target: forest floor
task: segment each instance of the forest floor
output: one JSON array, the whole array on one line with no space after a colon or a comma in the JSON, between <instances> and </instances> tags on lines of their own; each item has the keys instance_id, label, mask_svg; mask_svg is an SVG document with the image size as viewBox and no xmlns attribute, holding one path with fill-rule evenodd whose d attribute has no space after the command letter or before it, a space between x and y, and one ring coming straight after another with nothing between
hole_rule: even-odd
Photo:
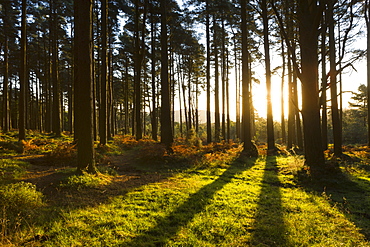
<instances>
[{"instance_id":1,"label":"forest floor","mask_svg":"<svg viewBox=\"0 0 370 247\"><path fill-rule=\"evenodd\" d=\"M241 145L233 143L223 143L204 146L194 145L185 141L176 144L172 154L166 154L162 146L150 140L137 141L126 137L118 137L106 147L97 147L97 166L99 171L97 175L75 175L75 152L70 140L35 137L22 145L23 155L9 150L17 150L17 144L9 140L0 144L4 151L0 164L0 205L2 210L0 220L0 246L7 246L370 246L370 149L362 146L345 146L345 159L333 158L330 151L326 152L328 166L340 167L328 174L318 177L309 176L309 171L304 165L303 157L299 155L286 155L266 156L264 146L259 146L261 155L258 159L240 156Z\"/></svg>"}]
</instances>

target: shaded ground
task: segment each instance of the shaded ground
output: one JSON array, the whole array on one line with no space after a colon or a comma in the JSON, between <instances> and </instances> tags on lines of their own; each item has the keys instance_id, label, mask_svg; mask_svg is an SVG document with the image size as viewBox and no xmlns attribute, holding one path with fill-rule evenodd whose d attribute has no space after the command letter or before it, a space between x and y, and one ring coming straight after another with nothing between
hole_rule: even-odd
<instances>
[{"instance_id":1,"label":"shaded ground","mask_svg":"<svg viewBox=\"0 0 370 247\"><path fill-rule=\"evenodd\" d=\"M53 165L48 162L47 157L40 155L29 155L19 156L19 159L30 162L31 164L22 180L36 185L38 189L45 195L47 202L53 205L76 207L87 206L93 206L105 202L111 197L124 194L133 189L143 185L160 181L167 178L169 174L157 173L146 173L138 170L131 165L135 160L133 154L127 153L126 154L115 156L111 156L105 162L109 164L109 167L115 170L118 175L113 177L109 185L96 188L85 188L82 190L61 190L58 186L61 182L74 173L74 168L70 166Z\"/></svg>"}]
</instances>

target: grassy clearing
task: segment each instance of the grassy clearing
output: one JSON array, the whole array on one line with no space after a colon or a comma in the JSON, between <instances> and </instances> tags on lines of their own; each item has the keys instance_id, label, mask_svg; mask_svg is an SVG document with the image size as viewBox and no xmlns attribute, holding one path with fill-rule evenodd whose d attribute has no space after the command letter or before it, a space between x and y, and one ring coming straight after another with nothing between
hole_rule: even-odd
<instances>
[{"instance_id":1,"label":"grassy clearing","mask_svg":"<svg viewBox=\"0 0 370 247\"><path fill-rule=\"evenodd\" d=\"M335 201L325 188L321 193L298 185L294 173L294 158L269 157L247 162L235 162L226 168L200 170L179 173L164 181L148 184L129 191L122 189L122 194L111 198L98 206L72 209L65 208L60 211L60 217L34 229L43 240L40 244L44 246L340 246L369 246L366 239L370 228L367 224L352 217L348 207L348 200L341 203ZM350 189L341 193L351 195L355 192ZM362 203L360 197L350 203ZM36 245L37 241L33 240L29 242Z\"/></svg>"},{"instance_id":2,"label":"grassy clearing","mask_svg":"<svg viewBox=\"0 0 370 247\"><path fill-rule=\"evenodd\" d=\"M136 155L124 156L130 164L119 169L105 157L99 167L105 173L97 176L88 175L76 176L69 167L61 171L55 181L55 192L42 196L35 192L34 187L27 185L29 197L24 197L22 204L29 205L28 215L37 210L38 214L31 218L23 217L16 229L16 234L11 235L9 231L2 234L2 245L15 246L21 245L30 246L370 246L370 171L367 157L352 154L360 159L355 162L343 161L341 165L342 173L334 176L314 179L302 176L303 160L302 156L273 156L256 159L237 158L241 149L237 145L210 147L186 148L185 144L180 144L174 150L173 156L161 156L162 147L156 144L144 143L139 144L133 140L125 140L124 149L127 154L136 154L144 149L147 152L138 159ZM116 148L110 147L105 152L118 155ZM153 154L158 158L150 160L149 153ZM3 219L3 229L7 225Z\"/></svg>"}]
</instances>

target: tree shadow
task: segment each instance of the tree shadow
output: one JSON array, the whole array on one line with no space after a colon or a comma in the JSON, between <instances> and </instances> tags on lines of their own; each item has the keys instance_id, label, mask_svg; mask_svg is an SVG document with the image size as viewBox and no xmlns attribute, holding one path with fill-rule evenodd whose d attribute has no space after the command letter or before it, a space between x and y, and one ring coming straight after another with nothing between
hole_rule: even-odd
<instances>
[{"instance_id":1,"label":"tree shadow","mask_svg":"<svg viewBox=\"0 0 370 247\"><path fill-rule=\"evenodd\" d=\"M180 205L171 213L167 216L159 219L154 227L142 233L128 242L124 243L124 246L164 246L167 241L171 239L180 229L182 227L186 225L193 219L195 215L201 212L211 201L216 192L222 189L227 184L237 175L250 168L255 164L255 158L252 162L248 162L248 164L243 163L243 164L237 161L230 165L228 169L223 172L218 178L211 183L203 187L195 193L190 196L189 199Z\"/></svg>"},{"instance_id":2,"label":"tree shadow","mask_svg":"<svg viewBox=\"0 0 370 247\"><path fill-rule=\"evenodd\" d=\"M287 230L284 221L282 202L282 198L280 188L283 186L278 177L279 168L277 167L276 156L267 156L266 161L259 199L257 211L254 224L251 242L252 246L286 246L288 245L286 237Z\"/></svg>"},{"instance_id":3,"label":"tree shadow","mask_svg":"<svg viewBox=\"0 0 370 247\"><path fill-rule=\"evenodd\" d=\"M336 173L328 174L328 173L310 177L306 176L297 176L298 184L304 188L307 192L314 193L321 195L327 199L331 206L336 208L342 212L348 220L352 221L358 228L360 233L363 235L366 241L370 241L370 201L369 197L370 193L370 181L360 178L344 172L338 171Z\"/></svg>"}]
</instances>

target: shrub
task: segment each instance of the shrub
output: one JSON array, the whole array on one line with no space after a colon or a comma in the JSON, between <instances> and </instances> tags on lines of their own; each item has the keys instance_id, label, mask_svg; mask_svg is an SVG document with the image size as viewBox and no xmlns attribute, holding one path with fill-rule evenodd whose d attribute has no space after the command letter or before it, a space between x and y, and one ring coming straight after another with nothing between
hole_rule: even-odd
<instances>
[{"instance_id":1,"label":"shrub","mask_svg":"<svg viewBox=\"0 0 370 247\"><path fill-rule=\"evenodd\" d=\"M163 162L165 160L166 150L165 146L160 144L156 144L154 145L148 145L141 148L138 156L138 160L146 164L152 163L155 164Z\"/></svg>"},{"instance_id":2,"label":"shrub","mask_svg":"<svg viewBox=\"0 0 370 247\"><path fill-rule=\"evenodd\" d=\"M80 190L86 188L96 188L102 185L106 185L109 181L108 178L102 175L97 175L86 173L85 174L79 175L73 175L66 178L60 185L60 187L69 189L73 189Z\"/></svg>"},{"instance_id":3,"label":"shrub","mask_svg":"<svg viewBox=\"0 0 370 247\"><path fill-rule=\"evenodd\" d=\"M49 154L48 152L48 158L53 160L54 162L66 164L66 163L72 165L73 162L75 162L77 155L76 145L65 142L61 142L63 143L59 143Z\"/></svg>"},{"instance_id":4,"label":"shrub","mask_svg":"<svg viewBox=\"0 0 370 247\"><path fill-rule=\"evenodd\" d=\"M25 174L26 173L26 169L24 168L28 167L28 163L23 161L7 159L4 159L0 161L0 178L3 179L13 179L18 178Z\"/></svg>"},{"instance_id":5,"label":"shrub","mask_svg":"<svg viewBox=\"0 0 370 247\"><path fill-rule=\"evenodd\" d=\"M43 206L43 194L36 190L36 186L30 183L26 182L20 182L18 183L10 184L0 187L0 208L2 215L0 225L1 223L1 231L2 237L10 233L14 233L18 229L26 222L31 219L36 215L36 210Z\"/></svg>"}]
</instances>

